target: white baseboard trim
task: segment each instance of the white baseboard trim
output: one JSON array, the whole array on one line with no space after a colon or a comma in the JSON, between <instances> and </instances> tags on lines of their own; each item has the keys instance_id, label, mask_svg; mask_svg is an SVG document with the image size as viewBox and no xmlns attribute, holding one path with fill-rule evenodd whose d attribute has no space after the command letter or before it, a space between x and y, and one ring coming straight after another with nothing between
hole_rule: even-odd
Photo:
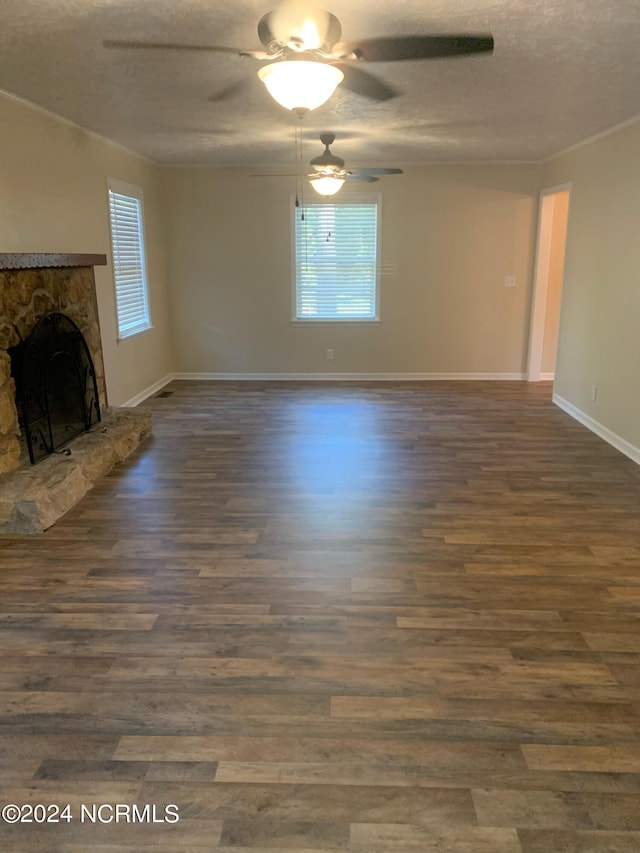
<instances>
[{"instance_id":1,"label":"white baseboard trim","mask_svg":"<svg viewBox=\"0 0 640 853\"><path fill-rule=\"evenodd\" d=\"M135 407L148 398L160 390L175 378L174 374L170 373L152 385L142 391L123 404L123 407Z\"/></svg>"},{"instance_id":2,"label":"white baseboard trim","mask_svg":"<svg viewBox=\"0 0 640 853\"><path fill-rule=\"evenodd\" d=\"M266 373L244 374L232 373L174 373L171 378L178 380L229 381L352 381L407 381L466 380L475 381L479 380L490 381L524 381L525 375L521 373Z\"/></svg>"},{"instance_id":3,"label":"white baseboard trim","mask_svg":"<svg viewBox=\"0 0 640 853\"><path fill-rule=\"evenodd\" d=\"M640 466L640 449L606 427L588 415L558 394L553 393L552 402L572 417Z\"/></svg>"},{"instance_id":4,"label":"white baseboard trim","mask_svg":"<svg viewBox=\"0 0 640 853\"><path fill-rule=\"evenodd\" d=\"M554 381L555 379L555 373L551 372L552 373L541 373L540 376L540 381Z\"/></svg>"},{"instance_id":5,"label":"white baseboard trim","mask_svg":"<svg viewBox=\"0 0 640 853\"><path fill-rule=\"evenodd\" d=\"M455 381L461 380L476 381L523 381L526 374L516 373L330 373L325 374L315 373L241 373L185 372L177 372L168 374L124 403L122 407L135 407L159 391L173 380L200 381L352 381L428 381L448 380Z\"/></svg>"}]
</instances>

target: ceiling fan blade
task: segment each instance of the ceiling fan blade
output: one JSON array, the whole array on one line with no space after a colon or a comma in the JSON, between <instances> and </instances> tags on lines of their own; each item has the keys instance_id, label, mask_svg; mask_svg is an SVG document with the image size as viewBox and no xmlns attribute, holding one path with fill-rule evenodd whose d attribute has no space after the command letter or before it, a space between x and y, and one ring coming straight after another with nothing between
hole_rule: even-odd
<instances>
[{"instance_id":1,"label":"ceiling fan blade","mask_svg":"<svg viewBox=\"0 0 640 853\"><path fill-rule=\"evenodd\" d=\"M379 62L413 60L456 56L493 51L494 41L490 34L484 35L445 35L394 37L384 37L365 40L358 42L340 42L333 47L333 54L345 59L355 59L367 62Z\"/></svg>"},{"instance_id":2,"label":"ceiling fan blade","mask_svg":"<svg viewBox=\"0 0 640 853\"><path fill-rule=\"evenodd\" d=\"M403 170L399 168L383 167L362 167L351 170L355 174L380 175L403 174Z\"/></svg>"},{"instance_id":3,"label":"ceiling fan blade","mask_svg":"<svg viewBox=\"0 0 640 853\"><path fill-rule=\"evenodd\" d=\"M363 182L371 183L372 182L376 182L380 179L373 175L354 171L344 176L346 181ZM295 173L253 173L250 177L284 177L295 178L299 176ZM316 174L307 174L306 178L322 177L322 173Z\"/></svg>"},{"instance_id":4,"label":"ceiling fan blade","mask_svg":"<svg viewBox=\"0 0 640 853\"><path fill-rule=\"evenodd\" d=\"M238 94L250 83L250 79L241 79L230 84L209 96L207 101L214 103L222 102L230 99L234 97Z\"/></svg>"},{"instance_id":5,"label":"ceiling fan blade","mask_svg":"<svg viewBox=\"0 0 640 853\"><path fill-rule=\"evenodd\" d=\"M344 73L343 87L361 96L378 101L386 101L398 95L398 91L394 89L386 83L368 72L349 64L338 63L334 66Z\"/></svg>"},{"instance_id":6,"label":"ceiling fan blade","mask_svg":"<svg viewBox=\"0 0 640 853\"><path fill-rule=\"evenodd\" d=\"M230 54L262 60L274 58L264 51L250 51L223 46L207 45L199 45L155 42L135 41L106 40L102 42L105 48L130 49L176 50L214 52Z\"/></svg>"}]
</instances>

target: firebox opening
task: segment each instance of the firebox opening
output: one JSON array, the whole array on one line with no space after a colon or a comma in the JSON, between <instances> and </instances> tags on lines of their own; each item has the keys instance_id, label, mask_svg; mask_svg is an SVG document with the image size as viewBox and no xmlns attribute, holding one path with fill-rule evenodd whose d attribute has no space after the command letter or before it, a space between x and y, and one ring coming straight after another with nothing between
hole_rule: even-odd
<instances>
[{"instance_id":1,"label":"firebox opening","mask_svg":"<svg viewBox=\"0 0 640 853\"><path fill-rule=\"evenodd\" d=\"M31 462L34 463L66 446L73 438L84 432L101 419L100 407L94 365L82 332L70 318L58 312L53 312L43 317L28 338L10 351L13 374L16 386L16 404L21 431Z\"/></svg>"}]
</instances>

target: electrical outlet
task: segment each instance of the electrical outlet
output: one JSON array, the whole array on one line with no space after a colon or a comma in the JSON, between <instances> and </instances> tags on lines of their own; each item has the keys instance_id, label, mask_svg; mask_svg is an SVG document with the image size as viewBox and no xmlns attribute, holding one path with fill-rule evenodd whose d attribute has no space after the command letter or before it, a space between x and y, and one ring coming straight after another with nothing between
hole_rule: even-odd
<instances>
[{"instance_id":1,"label":"electrical outlet","mask_svg":"<svg viewBox=\"0 0 640 853\"><path fill-rule=\"evenodd\" d=\"M516 286L516 276L514 275L509 275L505 277L504 282L504 287L507 288L511 288Z\"/></svg>"},{"instance_id":2,"label":"electrical outlet","mask_svg":"<svg viewBox=\"0 0 640 853\"><path fill-rule=\"evenodd\" d=\"M329 360L333 360L334 356L334 352L333 348L327 348L326 351L326 359Z\"/></svg>"},{"instance_id":3,"label":"electrical outlet","mask_svg":"<svg viewBox=\"0 0 640 853\"><path fill-rule=\"evenodd\" d=\"M592 384L591 389L591 399L594 403L597 399L597 386Z\"/></svg>"}]
</instances>

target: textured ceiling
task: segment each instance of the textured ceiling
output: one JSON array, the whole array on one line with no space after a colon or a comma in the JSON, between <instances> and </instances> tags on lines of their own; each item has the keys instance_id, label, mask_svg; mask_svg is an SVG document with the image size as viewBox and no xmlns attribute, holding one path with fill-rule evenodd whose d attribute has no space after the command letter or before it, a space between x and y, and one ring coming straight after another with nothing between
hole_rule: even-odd
<instances>
[{"instance_id":1,"label":"textured ceiling","mask_svg":"<svg viewBox=\"0 0 640 853\"><path fill-rule=\"evenodd\" d=\"M339 89L329 103L304 117L304 137L315 138L321 129L337 132L334 151L347 159L347 166L445 161L538 161L640 114L640 0L338 0L325 4L340 20L345 41L391 35L491 32L495 40L494 55L367 65L368 69L403 93L382 104ZM256 28L259 18L274 5L265 0L2 0L0 39L0 87L163 164L260 166L291 162L295 118L272 100L255 74L260 63L234 55L199 52L105 49L103 39L118 39L225 45L248 49L260 49ZM233 99L215 103L209 97L242 79L247 82ZM310 157L321 152L320 142L306 144Z\"/></svg>"}]
</instances>

